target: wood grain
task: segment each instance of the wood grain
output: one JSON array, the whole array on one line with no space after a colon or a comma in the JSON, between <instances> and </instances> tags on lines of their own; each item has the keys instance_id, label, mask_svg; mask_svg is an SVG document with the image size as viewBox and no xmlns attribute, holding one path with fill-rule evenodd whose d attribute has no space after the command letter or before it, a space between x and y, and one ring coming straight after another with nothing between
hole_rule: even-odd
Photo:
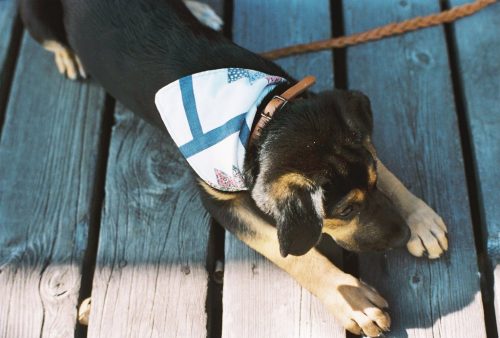
<instances>
[{"instance_id":1,"label":"wood grain","mask_svg":"<svg viewBox=\"0 0 500 338\"><path fill-rule=\"evenodd\" d=\"M418 196L422 197L444 218L449 230L450 251L441 259L432 262L424 258L414 258L402 249L383 255L371 255L361 256L359 269L360 277L375 286L389 301L393 323L389 337L485 337L485 330L477 264L465 177L444 32L442 27L436 27L348 49L347 58L349 87L364 91L371 98L375 122L375 142L381 158L392 171ZM344 15L347 35L387 23L439 11L439 1L384 1L364 2L349 0L344 2Z\"/></svg>"},{"instance_id":2,"label":"wood grain","mask_svg":"<svg viewBox=\"0 0 500 338\"><path fill-rule=\"evenodd\" d=\"M158 130L135 117L119 105L116 114L116 123L113 129L107 171L104 209L100 231L97 260L92 292L92 308L89 323L88 337L206 337L206 318L205 307L208 277L205 267L209 232L209 218L201 203L190 171L175 146L166 133Z\"/></svg>"},{"instance_id":3,"label":"wood grain","mask_svg":"<svg viewBox=\"0 0 500 338\"><path fill-rule=\"evenodd\" d=\"M104 101L104 92L90 83L81 84L67 80L58 74L52 55L45 51L26 35L23 40L7 111L0 147L0 300L0 337L73 337L75 328L77 300L79 293L83 255L86 248L92 196L96 169L95 165L101 130L101 114Z\"/></svg>"},{"instance_id":4,"label":"wood grain","mask_svg":"<svg viewBox=\"0 0 500 338\"><path fill-rule=\"evenodd\" d=\"M332 37L331 29L329 1L323 0L312 1L302 0L278 1L252 0L234 0L233 27L233 40L238 44L257 53L296 43L302 43ZM317 82L312 91L319 91L333 88L333 57L331 51L324 51L305 55L296 56L275 61L294 77L299 78L309 75L317 76Z\"/></svg>"},{"instance_id":5,"label":"wood grain","mask_svg":"<svg viewBox=\"0 0 500 338\"><path fill-rule=\"evenodd\" d=\"M495 299L497 319L497 328L500 328L500 295L497 291L500 287L498 268L500 261L500 200L500 174L498 169L500 165L500 116L499 107L500 97L500 36L497 31L500 26L500 5L496 4L478 14L457 22L453 26L453 34L457 49L457 58L464 103L471 135L475 168L479 185L483 231L486 237L486 249L492 266L495 271ZM467 1L451 0L451 5L459 5Z\"/></svg>"},{"instance_id":6,"label":"wood grain","mask_svg":"<svg viewBox=\"0 0 500 338\"><path fill-rule=\"evenodd\" d=\"M323 306L320 301L298 285L291 277L228 233L226 237L226 255L223 296L223 337L345 337L345 332ZM234 6L233 35L235 42L254 51L262 51L282 46L286 44L330 37L331 32L329 1L287 1L285 6L278 1L254 0L236 0ZM315 54L280 60L278 63L294 76L299 77L311 74L318 76L318 82L313 90L333 89L333 77L332 54L328 51Z\"/></svg>"}]
</instances>

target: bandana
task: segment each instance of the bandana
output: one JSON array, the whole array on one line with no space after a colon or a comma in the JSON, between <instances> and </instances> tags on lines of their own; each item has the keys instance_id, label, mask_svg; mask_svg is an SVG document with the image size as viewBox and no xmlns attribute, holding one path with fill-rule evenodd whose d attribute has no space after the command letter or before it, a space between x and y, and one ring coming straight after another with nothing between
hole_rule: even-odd
<instances>
[{"instance_id":1,"label":"bandana","mask_svg":"<svg viewBox=\"0 0 500 338\"><path fill-rule=\"evenodd\" d=\"M187 76L169 84L161 89L156 93L155 102L162 119L170 135L187 161L200 178L214 188L224 191L236 191L247 190L242 174L244 159L252 125L259 105L265 97L280 83L287 81L283 78L248 69L232 68L206 71Z\"/></svg>"}]
</instances>

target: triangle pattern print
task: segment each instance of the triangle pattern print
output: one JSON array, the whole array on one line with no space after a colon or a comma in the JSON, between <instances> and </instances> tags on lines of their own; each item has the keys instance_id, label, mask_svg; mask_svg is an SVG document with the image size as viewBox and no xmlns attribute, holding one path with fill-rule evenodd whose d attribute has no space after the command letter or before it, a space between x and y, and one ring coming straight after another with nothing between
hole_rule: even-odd
<instances>
[{"instance_id":1,"label":"triangle pattern print","mask_svg":"<svg viewBox=\"0 0 500 338\"><path fill-rule=\"evenodd\" d=\"M245 189L245 185L243 176L239 169L235 165L232 168L232 175L227 174L221 170L217 169L214 169L215 174L217 179L217 186L214 186L214 188L225 191L240 191Z\"/></svg>"}]
</instances>

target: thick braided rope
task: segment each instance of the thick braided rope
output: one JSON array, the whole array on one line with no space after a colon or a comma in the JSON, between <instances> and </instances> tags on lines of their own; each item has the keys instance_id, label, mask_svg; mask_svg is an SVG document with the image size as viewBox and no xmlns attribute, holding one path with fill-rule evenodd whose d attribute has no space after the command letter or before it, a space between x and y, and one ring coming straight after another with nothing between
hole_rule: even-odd
<instances>
[{"instance_id":1,"label":"thick braided rope","mask_svg":"<svg viewBox=\"0 0 500 338\"><path fill-rule=\"evenodd\" d=\"M417 17L397 23L392 23L370 30L348 36L295 45L261 53L261 55L269 59L276 59L292 55L334 48L340 48L348 46L381 39L385 37L397 35L419 29L451 22L466 16L471 15L498 1L496 0L476 0L475 2L458 6L439 13L421 17Z\"/></svg>"}]
</instances>

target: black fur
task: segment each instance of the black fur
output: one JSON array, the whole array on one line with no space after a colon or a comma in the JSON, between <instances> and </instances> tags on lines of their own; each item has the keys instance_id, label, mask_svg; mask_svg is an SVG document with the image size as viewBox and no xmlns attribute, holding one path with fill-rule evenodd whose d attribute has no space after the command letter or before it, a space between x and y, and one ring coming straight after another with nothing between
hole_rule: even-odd
<instances>
[{"instance_id":1,"label":"black fur","mask_svg":"<svg viewBox=\"0 0 500 338\"><path fill-rule=\"evenodd\" d=\"M41 43L50 40L55 40L67 46L67 39L64 27L63 18L63 9L60 0L20 0L19 2L21 17L25 25L35 40Z\"/></svg>"},{"instance_id":2,"label":"black fur","mask_svg":"<svg viewBox=\"0 0 500 338\"><path fill-rule=\"evenodd\" d=\"M319 242L322 233L323 219L315 210L311 195L311 189L294 187L286 198L279 200L277 204L277 211L274 216L276 220L277 231L281 255L285 257L290 253L297 255L302 255L306 253Z\"/></svg>"},{"instance_id":3,"label":"black fur","mask_svg":"<svg viewBox=\"0 0 500 338\"><path fill-rule=\"evenodd\" d=\"M165 129L154 104L155 93L165 85L188 75L210 69L233 67L249 68L289 78L281 68L253 53L236 45L221 34L199 23L180 0L62 0L64 6L66 27L70 44L82 61L87 71L103 85L112 95L120 100L129 108L158 127Z\"/></svg>"},{"instance_id":4,"label":"black fur","mask_svg":"<svg viewBox=\"0 0 500 338\"><path fill-rule=\"evenodd\" d=\"M338 218L337 211L345 195L355 187L367 192L368 200L353 207L365 224L367 231L359 230L352 240L357 244L339 243L351 249L382 249L399 244L409 235L406 226L393 207L368 181L367 168L376 162L365 146L369 141L373 123L368 99L359 92L333 91L314 95L307 93L300 99L286 105L264 129L261 137L248 150L245 160L245 177L251 193L238 193L244 206L256 216L277 225L282 254L302 255L316 244L321 234L323 220L314 206L310 194L321 188L324 193L323 210L327 218ZM249 68L288 79L290 84L278 86L275 92L280 93L295 81L277 65L233 43L222 35L200 24L180 0L22 0L23 19L31 33L41 42L53 39L69 45L80 58L87 72L104 86L107 91L133 111L154 125L165 130L154 103L155 93L164 86L187 75L211 69L234 67ZM213 216L227 228L236 233L251 235L250 227L232 214L230 202L220 201L203 192L205 203ZM290 194L276 199L266 193L266 188L286 173L298 173L311 183L306 187L290 187ZM255 197L257 188L263 191L263 196ZM272 96L273 92L263 101L264 106Z\"/></svg>"}]
</instances>

